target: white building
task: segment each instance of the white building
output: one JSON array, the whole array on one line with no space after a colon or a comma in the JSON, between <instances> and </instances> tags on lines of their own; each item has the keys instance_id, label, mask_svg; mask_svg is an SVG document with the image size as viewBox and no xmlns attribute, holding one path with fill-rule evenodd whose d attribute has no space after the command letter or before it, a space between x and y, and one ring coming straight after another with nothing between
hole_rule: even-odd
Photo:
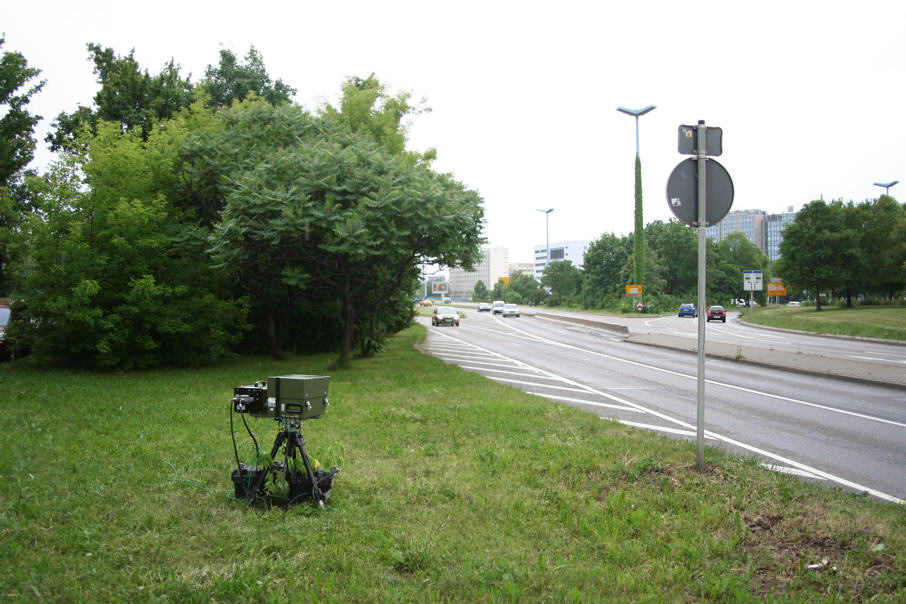
<instances>
[{"instance_id":1,"label":"white building","mask_svg":"<svg viewBox=\"0 0 906 604\"><path fill-rule=\"evenodd\" d=\"M460 268L450 268L449 273L451 296L455 298L472 298L477 281L481 281L491 291L498 279L509 277L509 254L507 248L493 247L486 247L481 249L481 258L474 271L466 271Z\"/></svg>"},{"instance_id":2,"label":"white building","mask_svg":"<svg viewBox=\"0 0 906 604\"><path fill-rule=\"evenodd\" d=\"M586 241L571 241L567 242L550 243L550 259L551 263L564 260L570 260L575 267L579 268L583 268L584 256L589 247L590 242ZM540 282L547 265L547 244L543 244L534 246L534 276L536 280Z\"/></svg>"}]
</instances>

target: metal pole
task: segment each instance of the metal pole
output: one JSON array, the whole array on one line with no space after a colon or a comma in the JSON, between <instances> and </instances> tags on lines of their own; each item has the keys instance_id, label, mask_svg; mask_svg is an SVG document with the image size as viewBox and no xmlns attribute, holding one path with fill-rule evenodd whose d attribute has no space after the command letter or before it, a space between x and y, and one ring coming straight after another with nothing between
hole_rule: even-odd
<instances>
[{"instance_id":1,"label":"metal pole","mask_svg":"<svg viewBox=\"0 0 906 604\"><path fill-rule=\"evenodd\" d=\"M697 401L697 448L696 467L699 471L704 470L704 423L705 401L705 331L706 321L703 321L702 313L705 312L706 296L706 181L706 129L704 120L699 120L697 128L697 142L698 146L697 159L697 170L698 248L698 354Z\"/></svg>"}]
</instances>

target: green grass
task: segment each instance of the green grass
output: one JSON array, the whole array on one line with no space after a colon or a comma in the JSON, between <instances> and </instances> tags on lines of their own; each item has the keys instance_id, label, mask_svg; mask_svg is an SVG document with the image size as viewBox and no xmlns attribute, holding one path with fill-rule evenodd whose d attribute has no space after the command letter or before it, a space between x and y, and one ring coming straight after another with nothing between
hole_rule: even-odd
<instances>
[{"instance_id":1,"label":"green grass","mask_svg":"<svg viewBox=\"0 0 906 604\"><path fill-rule=\"evenodd\" d=\"M331 370L332 355L284 360L244 359L207 369L100 374L34 370L20 364L0 366L4 397L0 451L0 563L1 601L213 601L438 602L745 601L764 598L788 601L903 601L906 596L906 508L808 484L709 448L704 472L694 471L695 445L636 430L495 383L424 355L416 349L425 329L416 326L393 338L379 357L357 361L351 370ZM233 457L228 410L233 387L270 376L290 373L331 374L330 407L323 419L306 422L303 430L310 453L324 465L342 466L324 511L303 505L257 512L231 497ZM273 442L276 422L255 419L256 430L267 447Z\"/></svg>"},{"instance_id":2,"label":"green grass","mask_svg":"<svg viewBox=\"0 0 906 604\"><path fill-rule=\"evenodd\" d=\"M771 326L826 334L876 338L906 341L906 306L857 306L850 308L835 306L823 306L819 313L814 306L798 307L761 308L745 312L743 319L747 322Z\"/></svg>"}]
</instances>

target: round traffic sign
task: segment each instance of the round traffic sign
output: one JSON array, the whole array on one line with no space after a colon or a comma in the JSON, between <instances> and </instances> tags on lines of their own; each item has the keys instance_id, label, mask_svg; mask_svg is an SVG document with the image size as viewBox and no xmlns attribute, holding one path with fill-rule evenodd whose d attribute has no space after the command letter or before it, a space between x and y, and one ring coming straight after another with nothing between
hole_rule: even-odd
<instances>
[{"instance_id":1,"label":"round traffic sign","mask_svg":"<svg viewBox=\"0 0 906 604\"><path fill-rule=\"evenodd\" d=\"M698 158L689 158L676 165L667 182L667 199L670 209L677 218L689 226L698 226L698 207L697 203L698 189ZM728 172L720 163L712 159L706 159L706 175L705 226L711 226L720 222L730 210L734 195L734 187Z\"/></svg>"}]
</instances>

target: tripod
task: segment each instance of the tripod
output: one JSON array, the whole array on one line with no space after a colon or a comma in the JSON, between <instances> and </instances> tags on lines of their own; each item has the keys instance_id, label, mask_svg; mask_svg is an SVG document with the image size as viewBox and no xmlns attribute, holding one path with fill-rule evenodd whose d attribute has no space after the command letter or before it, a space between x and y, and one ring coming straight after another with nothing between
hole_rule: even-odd
<instances>
[{"instance_id":1,"label":"tripod","mask_svg":"<svg viewBox=\"0 0 906 604\"><path fill-rule=\"evenodd\" d=\"M338 468L334 468L329 472L318 471L316 476L305 449L305 442L300 430L301 426L299 421L285 424L288 428L278 433L270 453L271 460L275 460L282 447L286 463L274 461L261 471L255 472L248 490L249 505L254 505L260 500L268 497L267 491L263 488L270 473L276 471L284 471L284 484L288 483L289 489L288 505L298 500L310 497L322 508L331 486L333 476L338 472ZM296 460L300 456L305 469L305 475L298 469L292 467L290 460ZM322 491L321 484L326 487Z\"/></svg>"}]
</instances>

